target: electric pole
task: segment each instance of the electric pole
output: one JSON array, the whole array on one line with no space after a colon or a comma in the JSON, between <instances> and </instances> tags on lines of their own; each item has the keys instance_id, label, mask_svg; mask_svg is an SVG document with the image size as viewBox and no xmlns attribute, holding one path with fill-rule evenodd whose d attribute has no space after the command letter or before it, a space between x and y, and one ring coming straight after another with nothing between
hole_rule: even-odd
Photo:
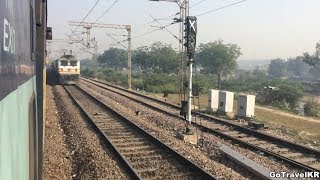
<instances>
[{"instance_id":1,"label":"electric pole","mask_svg":"<svg viewBox=\"0 0 320 180\"><path fill-rule=\"evenodd\" d=\"M131 61L131 39L131 25L123 25L111 24L95 23L83 22L79 22L69 21L69 25L72 26L81 26L86 29L87 29L87 47L90 47L90 31L93 27L97 28L114 29L126 29L128 34L128 45L127 49L128 53L128 65L127 69L128 79L128 88L130 91L132 86L131 83L131 66L132 68ZM98 48L95 45L96 49ZM93 54L97 54L96 52Z\"/></svg>"},{"instance_id":2,"label":"electric pole","mask_svg":"<svg viewBox=\"0 0 320 180\"><path fill-rule=\"evenodd\" d=\"M131 84L131 75L132 69L131 71L132 66L130 65L132 65L131 58L131 45L132 47L131 42L131 26L127 26L128 36L128 89L130 90L132 89Z\"/></svg>"}]
</instances>

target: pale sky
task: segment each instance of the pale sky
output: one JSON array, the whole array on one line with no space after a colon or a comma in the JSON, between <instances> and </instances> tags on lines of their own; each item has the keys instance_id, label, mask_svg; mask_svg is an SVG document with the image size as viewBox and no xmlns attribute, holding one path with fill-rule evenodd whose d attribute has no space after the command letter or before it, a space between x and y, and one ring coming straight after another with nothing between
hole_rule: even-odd
<instances>
[{"instance_id":1,"label":"pale sky","mask_svg":"<svg viewBox=\"0 0 320 180\"><path fill-rule=\"evenodd\" d=\"M217 40L221 39L228 43L234 43L239 45L243 54L239 59L262 59L285 58L298 56L307 51L311 53L315 52L315 45L320 39L320 0L247 0L245 2L198 17L198 44ZM175 3L165 2L153 2L146 0L119 0L102 19L97 22L101 23L114 24L128 24L132 25L132 37L154 30L155 28L150 25L159 26L157 23L149 23L153 21L150 15L156 18L163 18L174 14L179 11L178 7ZM81 21L93 6L97 0L48 0L49 21L48 26L53 26L53 39L67 39L66 34L70 34L69 28L74 29L75 27L68 27L68 21ZM133 48L145 45L149 45L155 41L159 41L171 44L174 48L178 48L178 41L164 29L141 37L132 39ZM103 33L106 32L113 34L127 34L124 30L98 29L94 29L91 36L97 38L99 45L99 53L101 53L115 43L111 38ZM196 15L230 4L239 0L205 0L200 4L190 9L190 15ZM85 21L91 22L96 20L116 0L101 0L96 7ZM66 45L62 43L55 43L51 48L52 54L57 53L57 49L65 48L68 49L70 45ZM178 24L172 26L168 29L178 36ZM191 6L203 0L190 0ZM164 25L168 24L173 21L159 21ZM121 42L125 37L115 36ZM83 29L78 27L78 31ZM126 45L126 41L122 44ZM84 56L79 53L79 56Z\"/></svg>"}]
</instances>

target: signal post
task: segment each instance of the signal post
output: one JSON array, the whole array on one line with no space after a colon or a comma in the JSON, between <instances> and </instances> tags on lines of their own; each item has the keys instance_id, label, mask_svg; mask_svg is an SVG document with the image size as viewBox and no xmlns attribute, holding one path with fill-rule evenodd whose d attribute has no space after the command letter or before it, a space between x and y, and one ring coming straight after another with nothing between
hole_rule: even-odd
<instances>
[{"instance_id":1,"label":"signal post","mask_svg":"<svg viewBox=\"0 0 320 180\"><path fill-rule=\"evenodd\" d=\"M188 59L187 58L188 74L188 90L187 88L188 98L187 115L187 119L190 125L192 121L192 97L193 99L192 90L192 72L194 60L195 51L196 45L197 25L197 18L194 16L187 16L186 20L185 21L185 35L186 43L183 45L185 45L187 49L187 53Z\"/></svg>"}]
</instances>

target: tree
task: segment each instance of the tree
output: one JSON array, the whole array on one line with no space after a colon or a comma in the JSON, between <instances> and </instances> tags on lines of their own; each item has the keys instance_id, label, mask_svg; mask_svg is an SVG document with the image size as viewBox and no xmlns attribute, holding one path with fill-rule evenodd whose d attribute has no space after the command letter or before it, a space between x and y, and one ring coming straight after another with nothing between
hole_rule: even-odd
<instances>
[{"instance_id":1,"label":"tree","mask_svg":"<svg viewBox=\"0 0 320 180\"><path fill-rule=\"evenodd\" d=\"M155 72L160 73L175 73L178 67L179 59L179 55L170 45L164 44L160 42L156 42L151 45L152 46L147 47L143 46L144 47L139 47L135 52L133 58L133 64L139 68L142 69L151 69Z\"/></svg>"},{"instance_id":2,"label":"tree","mask_svg":"<svg viewBox=\"0 0 320 180\"><path fill-rule=\"evenodd\" d=\"M287 68L286 61L282 59L274 59L273 61L272 59L269 65L268 72L269 77L273 79L273 78L277 78L284 77L287 73Z\"/></svg>"},{"instance_id":3,"label":"tree","mask_svg":"<svg viewBox=\"0 0 320 180\"><path fill-rule=\"evenodd\" d=\"M285 108L289 110L294 108L296 105L299 99L303 97L303 87L298 83L291 82L287 80L277 79L275 79L265 85L266 86L273 86L277 87L277 89L271 91L267 99L266 100L267 103L273 104L273 103L278 105L279 106L283 106L287 104L288 104L289 107L282 107L280 108Z\"/></svg>"},{"instance_id":4,"label":"tree","mask_svg":"<svg viewBox=\"0 0 320 180\"><path fill-rule=\"evenodd\" d=\"M117 70L124 68L128 67L127 66L128 59L127 58L127 51L123 49L115 48L110 48L101 55L98 58L98 62L103 65L114 68Z\"/></svg>"},{"instance_id":5,"label":"tree","mask_svg":"<svg viewBox=\"0 0 320 180\"><path fill-rule=\"evenodd\" d=\"M303 61L310 65L311 66L316 67L320 66L320 57L319 59L320 53L320 43L317 43L316 46L316 51L314 55L310 55L310 54L306 52L307 53L304 53L303 57Z\"/></svg>"},{"instance_id":6,"label":"tree","mask_svg":"<svg viewBox=\"0 0 320 180\"><path fill-rule=\"evenodd\" d=\"M147 68L152 66L152 65L148 63L152 61L148 60L150 59L149 54L149 48L146 46L142 46L133 51L132 63L134 67L138 67L136 68L146 70Z\"/></svg>"},{"instance_id":7,"label":"tree","mask_svg":"<svg viewBox=\"0 0 320 180\"><path fill-rule=\"evenodd\" d=\"M301 56L299 56L295 58L289 58L287 63L287 67L288 75L299 76L301 77L307 75L308 71L310 70L310 66L305 62L303 61L303 57Z\"/></svg>"},{"instance_id":8,"label":"tree","mask_svg":"<svg viewBox=\"0 0 320 180\"><path fill-rule=\"evenodd\" d=\"M267 80L267 72L264 70L262 70L257 67L257 68L254 69L252 73L252 74L255 78L257 81L263 81Z\"/></svg>"},{"instance_id":9,"label":"tree","mask_svg":"<svg viewBox=\"0 0 320 180\"><path fill-rule=\"evenodd\" d=\"M312 67L309 72L312 74L315 79L316 79L320 78L320 57L319 59L320 53L320 43L317 43L316 46L316 51L314 55L310 55L310 54L306 52L307 53L304 53L303 57L303 61L310 65L311 67L312 65Z\"/></svg>"},{"instance_id":10,"label":"tree","mask_svg":"<svg viewBox=\"0 0 320 180\"><path fill-rule=\"evenodd\" d=\"M206 44L200 44L199 49L199 51L196 57L196 59L203 69L203 72L208 73L217 74L218 78L218 87L220 90L221 86L221 76L224 75L230 74L236 68L237 64L236 60L241 54L240 48L238 45L234 44L224 44L222 40L218 40L218 41L211 42Z\"/></svg>"}]
</instances>

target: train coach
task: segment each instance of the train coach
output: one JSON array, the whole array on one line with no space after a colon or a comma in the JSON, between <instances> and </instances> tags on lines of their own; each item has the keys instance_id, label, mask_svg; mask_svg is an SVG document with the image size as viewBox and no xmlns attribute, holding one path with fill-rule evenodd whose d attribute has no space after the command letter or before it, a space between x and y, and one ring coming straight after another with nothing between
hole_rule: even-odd
<instances>
[{"instance_id":1,"label":"train coach","mask_svg":"<svg viewBox=\"0 0 320 180\"><path fill-rule=\"evenodd\" d=\"M73 55L63 55L63 56L53 62L53 69L58 79L61 84L76 84L80 75L80 61L76 59L77 58Z\"/></svg>"},{"instance_id":2,"label":"train coach","mask_svg":"<svg viewBox=\"0 0 320 180\"><path fill-rule=\"evenodd\" d=\"M22 180L26 179L35 180L42 179L42 168L44 103L44 63L46 48L45 44L47 39L51 39L51 33L50 28L47 28L47 0L0 0L0 180Z\"/></svg>"}]
</instances>

